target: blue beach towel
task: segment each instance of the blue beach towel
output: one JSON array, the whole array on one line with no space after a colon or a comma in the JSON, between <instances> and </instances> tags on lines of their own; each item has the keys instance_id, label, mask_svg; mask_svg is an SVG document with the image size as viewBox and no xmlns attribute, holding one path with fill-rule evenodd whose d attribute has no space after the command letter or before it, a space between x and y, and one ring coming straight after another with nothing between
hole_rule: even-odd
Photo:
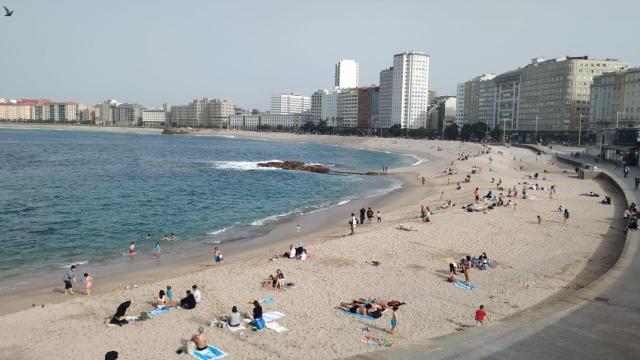
<instances>
[{"instance_id":1,"label":"blue beach towel","mask_svg":"<svg viewBox=\"0 0 640 360\"><path fill-rule=\"evenodd\" d=\"M468 290L471 290L476 287L475 286L458 279L454 280L454 285L460 288Z\"/></svg>"},{"instance_id":2,"label":"blue beach towel","mask_svg":"<svg viewBox=\"0 0 640 360\"><path fill-rule=\"evenodd\" d=\"M150 319L156 316L166 312L170 311L170 308L168 307L164 307L162 308L157 308L152 310L148 312L147 313Z\"/></svg>"},{"instance_id":3,"label":"blue beach towel","mask_svg":"<svg viewBox=\"0 0 640 360\"><path fill-rule=\"evenodd\" d=\"M207 349L200 351L196 350L192 355L194 357L198 359L204 360L219 359L226 357L228 354L221 350L211 345L208 345Z\"/></svg>"},{"instance_id":4,"label":"blue beach towel","mask_svg":"<svg viewBox=\"0 0 640 360\"><path fill-rule=\"evenodd\" d=\"M350 311L342 310L341 311L342 313L350 315L356 317L369 320L376 320L376 319L370 316L356 313L351 313Z\"/></svg>"}]
</instances>

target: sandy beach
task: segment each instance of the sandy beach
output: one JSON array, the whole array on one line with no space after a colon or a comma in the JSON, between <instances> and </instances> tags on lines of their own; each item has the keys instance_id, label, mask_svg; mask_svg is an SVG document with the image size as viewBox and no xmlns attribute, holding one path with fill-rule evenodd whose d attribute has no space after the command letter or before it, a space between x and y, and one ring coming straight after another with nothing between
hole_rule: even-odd
<instances>
[{"instance_id":1,"label":"sandy beach","mask_svg":"<svg viewBox=\"0 0 640 360\"><path fill-rule=\"evenodd\" d=\"M489 153L457 161L458 153L477 154L483 149L480 145L446 141L364 138L222 131L201 131L200 135L224 135L287 141L309 141L409 154L430 160L411 167L390 170L404 182L403 189L370 201L374 211L381 210L383 222L357 227L355 236L348 236L348 215L366 204L355 202L333 211L324 227L301 235L278 233L279 238L226 257L224 265L206 266L206 254L157 274L150 270L139 278L139 287L126 291L123 285L132 279L112 279L106 287L96 278L96 296L63 296L58 289L44 289L35 295L25 294L5 301L39 306L0 316L0 359L45 359L53 352L63 359L100 359L109 350L117 350L123 359L190 359L175 352L203 325L210 343L239 359L317 359L340 358L381 349L361 341L367 335L383 338L395 346L409 344L475 326L474 311L483 303L490 318L487 325L553 297L559 297L588 285L615 262L624 239L622 217L625 201L610 184L598 179L577 180L571 168L555 164L551 156L537 156L529 150L496 146ZM104 326L120 302L132 300L128 315L150 310L159 290L171 284L178 299L194 283L201 289L203 300L194 310L174 309L155 318L118 327ZM234 332L208 325L215 316L228 315L235 304L241 312L251 313L250 300L271 295L273 302L264 306L264 311L280 311L287 315L276 322L290 330L280 333L270 330ZM522 189L523 182L558 188L552 199L546 190L529 190L530 199L516 198L517 208L498 207L485 213L462 211L461 206L473 203L475 187L483 196L490 190L498 194L493 178L506 188ZM340 313L334 306L358 297L396 299L407 303L400 307L397 335L387 335L391 313L390 309L378 320L367 320ZM474 268L470 274L473 290L461 289L447 282L449 261L466 255L477 256L484 251L497 266L484 272ZM261 282L279 268L294 286L283 291L262 289ZM302 240L313 260L269 259ZM420 205L436 210L444 200L451 200L457 206L434 212L429 223L420 222ZM600 199L579 195L591 191L612 197L613 205L601 205ZM457 190L456 183L472 172L473 165L482 168ZM571 216L565 225L558 206L569 209ZM398 223L413 227L416 231L396 230ZM445 167L453 168L453 175L441 174ZM538 172L541 178L535 181L526 176ZM420 176L426 177L426 186L420 186ZM289 223L282 228L294 229Z\"/></svg>"}]
</instances>

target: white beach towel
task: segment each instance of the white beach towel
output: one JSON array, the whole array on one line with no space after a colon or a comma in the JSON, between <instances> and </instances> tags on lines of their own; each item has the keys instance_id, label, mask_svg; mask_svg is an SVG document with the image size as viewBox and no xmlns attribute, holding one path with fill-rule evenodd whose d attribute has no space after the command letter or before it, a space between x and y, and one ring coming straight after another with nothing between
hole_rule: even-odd
<instances>
[{"instance_id":1,"label":"white beach towel","mask_svg":"<svg viewBox=\"0 0 640 360\"><path fill-rule=\"evenodd\" d=\"M272 311L274 312L268 312L263 314L263 318L266 323L277 320L281 318L286 316L286 314L276 311Z\"/></svg>"},{"instance_id":2,"label":"white beach towel","mask_svg":"<svg viewBox=\"0 0 640 360\"><path fill-rule=\"evenodd\" d=\"M229 326L227 326L225 327L231 331L231 332L235 332L243 330L245 330L245 328L243 324L239 324L241 325L233 327Z\"/></svg>"},{"instance_id":3,"label":"white beach towel","mask_svg":"<svg viewBox=\"0 0 640 360\"><path fill-rule=\"evenodd\" d=\"M288 331L289 329L286 328L280 325L275 321L273 321L266 323L266 327L279 333Z\"/></svg>"}]
</instances>

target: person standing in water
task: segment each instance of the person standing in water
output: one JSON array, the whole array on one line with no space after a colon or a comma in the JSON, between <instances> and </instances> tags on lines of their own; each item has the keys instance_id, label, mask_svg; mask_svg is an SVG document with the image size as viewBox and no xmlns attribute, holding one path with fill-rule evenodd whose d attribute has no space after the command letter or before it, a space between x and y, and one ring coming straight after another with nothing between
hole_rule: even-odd
<instances>
[{"instance_id":1,"label":"person standing in water","mask_svg":"<svg viewBox=\"0 0 640 360\"><path fill-rule=\"evenodd\" d=\"M135 256L135 241L132 241L129 247L129 256L131 257Z\"/></svg>"},{"instance_id":2,"label":"person standing in water","mask_svg":"<svg viewBox=\"0 0 640 360\"><path fill-rule=\"evenodd\" d=\"M75 265L71 265L70 270L66 272L64 276L63 277L63 281L65 285L65 289L64 294L67 295L67 294L74 295L73 290L73 286L72 281L75 282L77 281L75 271L76 267Z\"/></svg>"}]
</instances>

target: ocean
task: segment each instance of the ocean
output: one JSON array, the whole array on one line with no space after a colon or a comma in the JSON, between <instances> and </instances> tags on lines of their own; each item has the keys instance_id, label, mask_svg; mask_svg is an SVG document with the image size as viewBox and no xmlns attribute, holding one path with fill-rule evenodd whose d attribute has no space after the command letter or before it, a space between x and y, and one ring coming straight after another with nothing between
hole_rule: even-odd
<instances>
[{"instance_id":1,"label":"ocean","mask_svg":"<svg viewBox=\"0 0 640 360\"><path fill-rule=\"evenodd\" d=\"M0 288L14 288L28 285L28 279L39 273L59 272L71 264L98 266L125 258L130 241L136 241L138 254L152 256L155 243L163 234L176 233L178 242L161 241L162 254L181 254L203 245L219 244L258 235L270 223L286 217L344 203L352 199L380 195L399 187L399 182L388 177L328 174L258 168L256 162L275 160L293 160L323 165L337 169L352 169L378 171L385 165L390 168L414 164L421 160L407 155L302 142L285 142L239 139L221 136L171 136L152 134L23 129L0 129ZM153 241L141 241L148 232Z\"/></svg>"}]
</instances>

